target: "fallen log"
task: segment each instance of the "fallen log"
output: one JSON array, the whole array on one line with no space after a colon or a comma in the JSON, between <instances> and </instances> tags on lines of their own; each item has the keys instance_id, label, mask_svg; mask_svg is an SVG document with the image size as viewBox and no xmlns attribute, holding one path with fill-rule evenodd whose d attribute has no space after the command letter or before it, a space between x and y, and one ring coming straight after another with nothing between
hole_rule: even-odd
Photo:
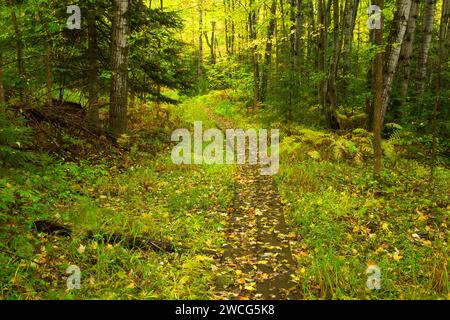
<instances>
[{"instance_id":1,"label":"fallen log","mask_svg":"<svg viewBox=\"0 0 450 320\"><path fill-rule=\"evenodd\" d=\"M134 249L151 250L159 252L174 252L187 251L188 248L181 246L177 246L168 242L137 236L131 236L118 233L96 232L89 230L85 232L84 238L112 245L118 244L128 249ZM71 237L73 233L72 230L68 227L59 223L47 220L40 220L33 223L38 232L64 237Z\"/></svg>"}]
</instances>

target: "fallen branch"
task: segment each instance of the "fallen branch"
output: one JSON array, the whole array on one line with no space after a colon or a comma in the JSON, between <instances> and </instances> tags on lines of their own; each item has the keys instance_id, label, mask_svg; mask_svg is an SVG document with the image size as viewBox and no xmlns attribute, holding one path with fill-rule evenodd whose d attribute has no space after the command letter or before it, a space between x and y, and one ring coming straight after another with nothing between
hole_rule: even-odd
<instances>
[{"instance_id":1,"label":"fallen branch","mask_svg":"<svg viewBox=\"0 0 450 320\"><path fill-rule=\"evenodd\" d=\"M89 229L86 233L86 238L108 244L119 244L128 249L139 249L148 250L148 249L159 252L176 252L189 250L188 248L180 246L176 246L168 242L146 238L146 237L131 236L117 233L95 233ZM71 237L73 233L70 228L61 224L52 221L44 220L40 220L34 222L37 231L63 237Z\"/></svg>"}]
</instances>

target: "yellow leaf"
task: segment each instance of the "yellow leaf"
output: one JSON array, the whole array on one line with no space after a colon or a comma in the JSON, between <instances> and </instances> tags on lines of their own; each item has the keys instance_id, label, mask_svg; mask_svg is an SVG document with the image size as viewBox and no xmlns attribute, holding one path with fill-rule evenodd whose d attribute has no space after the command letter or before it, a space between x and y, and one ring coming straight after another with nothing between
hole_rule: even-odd
<instances>
[{"instance_id":1,"label":"yellow leaf","mask_svg":"<svg viewBox=\"0 0 450 320\"><path fill-rule=\"evenodd\" d=\"M394 260L397 261L401 260L401 259L404 257L400 255L399 252L395 252L393 255Z\"/></svg>"},{"instance_id":2,"label":"yellow leaf","mask_svg":"<svg viewBox=\"0 0 450 320\"><path fill-rule=\"evenodd\" d=\"M81 243L77 250L79 254L80 252L80 254L84 253L86 248Z\"/></svg>"}]
</instances>

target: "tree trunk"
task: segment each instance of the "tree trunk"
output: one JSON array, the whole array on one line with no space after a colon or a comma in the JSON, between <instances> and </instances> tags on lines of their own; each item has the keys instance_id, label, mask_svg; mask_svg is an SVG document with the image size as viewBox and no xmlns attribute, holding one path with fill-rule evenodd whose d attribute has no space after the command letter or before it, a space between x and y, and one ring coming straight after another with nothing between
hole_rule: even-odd
<instances>
[{"instance_id":1,"label":"tree trunk","mask_svg":"<svg viewBox=\"0 0 450 320\"><path fill-rule=\"evenodd\" d=\"M352 60L353 38L354 31L358 8L360 0L346 0L344 13L343 20L343 45L342 43L343 51L342 55L343 65L343 69L344 79L343 84L344 90L347 86L347 83L349 79L349 75L351 72L353 65Z\"/></svg>"},{"instance_id":2,"label":"tree trunk","mask_svg":"<svg viewBox=\"0 0 450 320\"><path fill-rule=\"evenodd\" d=\"M327 20L325 8L325 0L318 0L318 18L317 27L319 30L318 53L318 71L320 72L322 80L319 85L319 99L322 110L324 112L328 121L327 112L327 88L328 82L326 81L327 59Z\"/></svg>"},{"instance_id":3,"label":"tree trunk","mask_svg":"<svg viewBox=\"0 0 450 320\"><path fill-rule=\"evenodd\" d=\"M98 96L99 90L99 70L97 57L98 55L97 34L96 23L96 13L93 5L89 10L87 15L88 29L88 59L89 63L88 78L88 112L87 110L88 123L94 128L98 128L99 124Z\"/></svg>"},{"instance_id":4,"label":"tree trunk","mask_svg":"<svg viewBox=\"0 0 450 320\"><path fill-rule=\"evenodd\" d=\"M224 22L225 30L225 42L226 52L227 56L230 56L230 44L229 25L229 18L230 14L229 9L229 0L224 0L223 2L225 14Z\"/></svg>"},{"instance_id":5,"label":"tree trunk","mask_svg":"<svg viewBox=\"0 0 450 320\"><path fill-rule=\"evenodd\" d=\"M303 65L303 51L301 45L300 47L300 42L303 32L303 1L301 0L297 0L297 9L295 19L296 28L295 35L295 51L296 55L295 66L295 70L297 70L301 72Z\"/></svg>"},{"instance_id":6,"label":"tree trunk","mask_svg":"<svg viewBox=\"0 0 450 320\"><path fill-rule=\"evenodd\" d=\"M235 51L235 27L234 16L233 16L235 8L235 0L232 0L231 17L231 41L230 39L231 54L234 55Z\"/></svg>"},{"instance_id":7,"label":"tree trunk","mask_svg":"<svg viewBox=\"0 0 450 320\"><path fill-rule=\"evenodd\" d=\"M429 52L430 47L432 38L434 18L436 5L436 0L425 0L425 4L423 20L423 28L418 61L417 70L417 75L416 79L417 81L416 94L418 99L421 100L423 94L425 89L427 73L427 68Z\"/></svg>"},{"instance_id":8,"label":"tree trunk","mask_svg":"<svg viewBox=\"0 0 450 320\"><path fill-rule=\"evenodd\" d=\"M215 65L216 63L216 56L215 52L216 42L215 34L216 22L214 21L212 21L212 27L211 42L209 39L207 32L205 32L205 37L207 44L210 49L210 61L211 65Z\"/></svg>"},{"instance_id":9,"label":"tree trunk","mask_svg":"<svg viewBox=\"0 0 450 320\"><path fill-rule=\"evenodd\" d=\"M335 130L339 129L339 125L337 121L337 110L338 104L337 89L336 78L340 52L339 29L339 0L333 0L333 21L334 25L333 36L333 51L332 64L331 64L328 76L328 95L330 102L326 111L326 115L328 127Z\"/></svg>"},{"instance_id":10,"label":"tree trunk","mask_svg":"<svg viewBox=\"0 0 450 320\"><path fill-rule=\"evenodd\" d=\"M129 29L128 24L129 4L129 0L114 0L114 13L112 29L112 41L111 58L112 72L111 85L109 122L112 135L116 137L126 132L127 128L127 115L128 93L127 89L128 85L128 46L127 41Z\"/></svg>"},{"instance_id":11,"label":"tree trunk","mask_svg":"<svg viewBox=\"0 0 450 320\"><path fill-rule=\"evenodd\" d=\"M374 175L376 180L379 181L381 176L382 154L381 138L382 126L382 115L383 93L383 53L379 51L376 55L373 63L374 85L373 83L374 91L374 121L373 125L374 137ZM382 15L381 20L381 28L374 31L375 35L374 44L379 47L383 44L383 28L384 20ZM384 7L384 0L378 0L377 4L382 10Z\"/></svg>"},{"instance_id":12,"label":"tree trunk","mask_svg":"<svg viewBox=\"0 0 450 320\"><path fill-rule=\"evenodd\" d=\"M2 53L0 50L0 106L2 109L3 110L0 112L4 112L4 108L6 104L5 98L5 94L3 82L3 66L2 68L3 61L2 57Z\"/></svg>"},{"instance_id":13,"label":"tree trunk","mask_svg":"<svg viewBox=\"0 0 450 320\"><path fill-rule=\"evenodd\" d=\"M203 0L200 0L199 5L199 43L198 70L198 74L199 78L203 76Z\"/></svg>"},{"instance_id":14,"label":"tree trunk","mask_svg":"<svg viewBox=\"0 0 450 320\"><path fill-rule=\"evenodd\" d=\"M406 32L401 50L399 61L399 70L398 72L401 78L400 81L400 104L402 105L405 101L407 99L409 83L410 79L411 61L415 36L416 25L419 9L420 0L413 0L411 7L410 16Z\"/></svg>"},{"instance_id":15,"label":"tree trunk","mask_svg":"<svg viewBox=\"0 0 450 320\"><path fill-rule=\"evenodd\" d=\"M316 33L316 21L314 15L314 8L313 1L309 0L307 4L307 16L309 21L308 26L308 33L307 37L308 39L306 56L308 61L314 61L314 66L318 68L318 55L314 53L316 47L315 46L314 36Z\"/></svg>"},{"instance_id":16,"label":"tree trunk","mask_svg":"<svg viewBox=\"0 0 450 320\"><path fill-rule=\"evenodd\" d=\"M443 40L443 52L442 61L447 61L450 50L450 26L449 22L450 16L450 0L444 0L443 9L441 20L441 26L443 26L443 30L442 32L444 33Z\"/></svg>"},{"instance_id":17,"label":"tree trunk","mask_svg":"<svg viewBox=\"0 0 450 320\"><path fill-rule=\"evenodd\" d=\"M52 92L53 84L53 75L51 66L52 56L52 49L51 44L48 44L48 46L46 52L44 64L46 69L46 75L47 95L47 104L52 107L53 101L53 96Z\"/></svg>"},{"instance_id":18,"label":"tree trunk","mask_svg":"<svg viewBox=\"0 0 450 320\"><path fill-rule=\"evenodd\" d=\"M267 91L268 81L271 64L272 51L273 47L273 42L275 27L276 20L277 0L272 0L272 6L271 4L269 23L267 33L267 39L265 53L265 58L264 65L262 69L261 92L261 102L265 102Z\"/></svg>"},{"instance_id":19,"label":"tree trunk","mask_svg":"<svg viewBox=\"0 0 450 320\"><path fill-rule=\"evenodd\" d=\"M9 0L9 3L11 11L11 18L14 30L16 43L17 67L18 75L20 79L19 90L19 95L21 100L23 100L23 82L25 79L25 72L23 56L23 45L21 32L18 24L17 17L15 11L15 4L14 0Z\"/></svg>"},{"instance_id":20,"label":"tree trunk","mask_svg":"<svg viewBox=\"0 0 450 320\"><path fill-rule=\"evenodd\" d=\"M255 1L254 0L250 0L249 23L250 42L252 40L251 50L253 70L253 91L254 91L253 95L254 105L256 105L260 100L259 86L260 82L259 65L259 61L258 46L256 41L257 39L257 32L256 27L257 27Z\"/></svg>"},{"instance_id":21,"label":"tree trunk","mask_svg":"<svg viewBox=\"0 0 450 320\"><path fill-rule=\"evenodd\" d=\"M46 73L46 87L47 105L52 107L53 103L53 95L52 91L53 85L53 77L51 64L52 60L52 38L50 32L49 33L48 23L49 22L45 21L44 26L47 37L48 43L47 41L45 45L46 47L46 53L43 57L43 63L45 67Z\"/></svg>"},{"instance_id":22,"label":"tree trunk","mask_svg":"<svg viewBox=\"0 0 450 320\"><path fill-rule=\"evenodd\" d=\"M297 58L296 45L296 35L295 37L296 29L296 13L297 1L295 0L290 0L290 24L291 22L290 31L290 63L291 69L292 71L296 70L296 62ZM292 79L291 82L293 82Z\"/></svg>"},{"instance_id":23,"label":"tree trunk","mask_svg":"<svg viewBox=\"0 0 450 320\"><path fill-rule=\"evenodd\" d=\"M397 10L395 14L395 24L392 26L388 50L386 55L387 59L384 72L384 85L382 103L382 125L383 125L392 89L393 82L399 59L402 44L408 23L412 0L397 0Z\"/></svg>"},{"instance_id":24,"label":"tree trunk","mask_svg":"<svg viewBox=\"0 0 450 320\"><path fill-rule=\"evenodd\" d=\"M442 78L442 67L446 54L446 39L449 35L450 30L448 24L449 22L450 2L449 0L444 0L442 10L440 22L439 36L438 43L438 51L437 56L438 56L436 68L436 84L435 86L436 98L432 115L432 150L431 173L430 178L432 182L434 180L435 170L437 159L437 146L438 124L438 118L441 107Z\"/></svg>"}]
</instances>

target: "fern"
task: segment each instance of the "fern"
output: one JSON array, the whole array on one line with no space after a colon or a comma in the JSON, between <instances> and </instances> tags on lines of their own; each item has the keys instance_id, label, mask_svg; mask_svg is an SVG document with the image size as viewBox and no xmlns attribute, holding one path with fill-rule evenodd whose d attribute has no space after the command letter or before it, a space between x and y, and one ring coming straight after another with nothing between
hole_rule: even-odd
<instances>
[{"instance_id":1,"label":"fern","mask_svg":"<svg viewBox=\"0 0 450 320\"><path fill-rule=\"evenodd\" d=\"M7 114L2 114L0 117L0 162L12 164L19 164L32 159L32 154L21 149L31 144L33 130L29 127L25 126L25 121L21 118L15 119L12 121L7 118Z\"/></svg>"}]
</instances>

